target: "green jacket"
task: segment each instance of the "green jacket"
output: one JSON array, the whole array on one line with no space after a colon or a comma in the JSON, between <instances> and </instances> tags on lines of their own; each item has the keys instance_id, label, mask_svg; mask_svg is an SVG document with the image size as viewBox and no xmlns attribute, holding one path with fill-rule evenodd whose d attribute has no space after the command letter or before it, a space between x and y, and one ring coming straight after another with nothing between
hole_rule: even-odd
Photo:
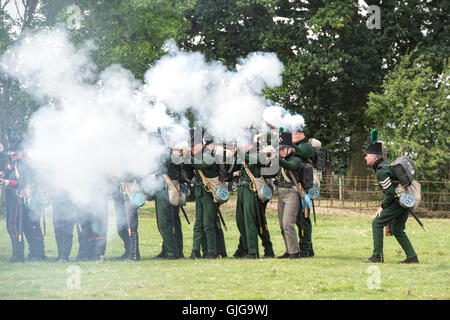
<instances>
[{"instance_id":1,"label":"green jacket","mask_svg":"<svg viewBox=\"0 0 450 320\"><path fill-rule=\"evenodd\" d=\"M398 179L395 175L391 168L387 166L390 163L384 160L380 160L375 163L373 167L376 173L377 177L378 184L385 194L384 198L380 206L384 209L393 204L397 196L395 189L398 185Z\"/></svg>"},{"instance_id":2,"label":"green jacket","mask_svg":"<svg viewBox=\"0 0 450 320\"><path fill-rule=\"evenodd\" d=\"M169 157L165 162L164 165L167 171L167 174L171 180L176 180L180 179L180 175L181 165L179 164L174 164L171 160Z\"/></svg>"},{"instance_id":3,"label":"green jacket","mask_svg":"<svg viewBox=\"0 0 450 320\"><path fill-rule=\"evenodd\" d=\"M199 161L193 156L191 156L191 166L193 167L195 175L195 182L202 186L204 185L203 181L198 171L199 170L201 170L206 177L209 178L214 178L218 176L218 171L214 156L212 154L208 153L204 153L203 156L201 163L196 163Z\"/></svg>"},{"instance_id":4,"label":"green jacket","mask_svg":"<svg viewBox=\"0 0 450 320\"><path fill-rule=\"evenodd\" d=\"M300 180L300 167L301 169L302 162L301 158L295 153L291 153L285 158L280 158L279 161L280 166L285 169L286 176L291 180L291 179L290 175L288 171L292 171L293 174L298 184ZM280 169L280 171L277 178L280 183L284 183L286 182Z\"/></svg>"},{"instance_id":5,"label":"green jacket","mask_svg":"<svg viewBox=\"0 0 450 320\"><path fill-rule=\"evenodd\" d=\"M244 154L240 151L238 151L238 157L243 157L251 174L252 174L254 178L260 178L261 176L261 167L264 167L265 165L261 163L259 156L257 153L246 153ZM241 182L248 183L252 182L246 171L244 165L241 165L241 168L239 174L239 181Z\"/></svg>"},{"instance_id":6,"label":"green jacket","mask_svg":"<svg viewBox=\"0 0 450 320\"><path fill-rule=\"evenodd\" d=\"M296 155L301 158L303 162L309 162L309 160L313 161L315 157L315 152L314 147L310 144L306 138L305 138L297 144L294 144L294 147Z\"/></svg>"}]
</instances>

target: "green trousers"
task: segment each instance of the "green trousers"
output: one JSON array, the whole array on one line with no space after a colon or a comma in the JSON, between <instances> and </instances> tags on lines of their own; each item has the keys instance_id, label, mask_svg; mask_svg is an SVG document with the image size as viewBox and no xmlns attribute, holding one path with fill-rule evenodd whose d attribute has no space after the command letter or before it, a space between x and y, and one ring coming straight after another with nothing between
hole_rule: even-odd
<instances>
[{"instance_id":1,"label":"green trousers","mask_svg":"<svg viewBox=\"0 0 450 320\"><path fill-rule=\"evenodd\" d=\"M273 243L271 242L269 229L265 226L262 230L262 233L258 233L260 240L261 238L261 243L264 249L264 254L270 255L275 253L274 252L273 247ZM242 252L247 249L244 248L243 239L241 235L239 238L239 242L237 252ZM268 202L264 202L266 203L260 203L261 212L264 216Z\"/></svg>"},{"instance_id":2,"label":"green trousers","mask_svg":"<svg viewBox=\"0 0 450 320\"><path fill-rule=\"evenodd\" d=\"M310 217L310 214L312 214L312 210L311 213L310 211L307 218L304 217L304 209L300 209L299 213L297 217L297 221L299 240L299 245L300 251L309 255L313 253L312 236L312 225Z\"/></svg>"},{"instance_id":3,"label":"green trousers","mask_svg":"<svg viewBox=\"0 0 450 320\"><path fill-rule=\"evenodd\" d=\"M183 257L183 239L181 222L179 214L179 207L171 206L169 199L168 193L166 189L156 192L155 201L155 205L158 229L161 235L163 240L162 253L167 256Z\"/></svg>"},{"instance_id":4,"label":"green trousers","mask_svg":"<svg viewBox=\"0 0 450 320\"><path fill-rule=\"evenodd\" d=\"M193 251L199 251L202 244L202 237L206 239L208 254L217 255L216 238L216 233L215 224L217 213L217 208L211 193L206 191L201 185L195 185L196 207L196 216L194 225L193 244Z\"/></svg>"},{"instance_id":5,"label":"green trousers","mask_svg":"<svg viewBox=\"0 0 450 320\"><path fill-rule=\"evenodd\" d=\"M253 192L245 185L238 185L238 195L236 207L236 221L240 236L238 250L240 246L250 254L259 254L258 245L258 234L259 234L266 252L273 252L272 244L270 240L270 235L265 225L259 226L257 215L257 210L255 197ZM260 206L261 213L263 213L265 208Z\"/></svg>"},{"instance_id":6,"label":"green trousers","mask_svg":"<svg viewBox=\"0 0 450 320\"><path fill-rule=\"evenodd\" d=\"M218 215L216 215L215 223L216 239L216 253L222 257L226 257L227 256L225 240L224 235L223 228L219 219ZM208 252L208 248L206 238L206 234L203 230L202 236L201 247L203 255L205 258Z\"/></svg>"},{"instance_id":7,"label":"green trousers","mask_svg":"<svg viewBox=\"0 0 450 320\"><path fill-rule=\"evenodd\" d=\"M372 254L376 255L378 254L383 255L383 247L384 227L392 221L391 229L394 236L406 254L407 258L418 256L417 255L409 239L404 230L407 219L408 219L409 211L403 208L397 203L394 203L382 211L379 217L374 218L372 222L373 242L374 249Z\"/></svg>"}]
</instances>

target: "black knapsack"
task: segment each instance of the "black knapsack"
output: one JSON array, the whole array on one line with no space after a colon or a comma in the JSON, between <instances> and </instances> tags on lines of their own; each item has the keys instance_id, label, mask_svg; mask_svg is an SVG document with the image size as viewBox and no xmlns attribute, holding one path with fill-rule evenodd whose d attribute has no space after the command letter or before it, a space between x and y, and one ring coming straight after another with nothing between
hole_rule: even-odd
<instances>
[{"instance_id":1,"label":"black knapsack","mask_svg":"<svg viewBox=\"0 0 450 320\"><path fill-rule=\"evenodd\" d=\"M311 188L313 187L314 181L314 169L312 164L310 163L303 163L300 172L300 181L299 181L303 187L306 191L306 192Z\"/></svg>"},{"instance_id":2,"label":"black knapsack","mask_svg":"<svg viewBox=\"0 0 450 320\"><path fill-rule=\"evenodd\" d=\"M327 151L325 148L319 147L318 148L314 148L315 150L315 152L314 165L317 170L324 170L326 169L327 157Z\"/></svg>"},{"instance_id":3,"label":"black knapsack","mask_svg":"<svg viewBox=\"0 0 450 320\"><path fill-rule=\"evenodd\" d=\"M407 156L403 156L398 158L388 166L392 169L392 170L399 180L401 185L405 187L406 187L410 186L413 181L415 177L416 172L416 168L413 161L409 158Z\"/></svg>"},{"instance_id":4,"label":"black knapsack","mask_svg":"<svg viewBox=\"0 0 450 320\"><path fill-rule=\"evenodd\" d=\"M326 168L327 158L328 154L326 149L321 146L322 145L320 141L314 138L310 138L308 142L312 145L315 151L315 156L313 160L313 164L315 169L320 170L325 170Z\"/></svg>"}]
</instances>

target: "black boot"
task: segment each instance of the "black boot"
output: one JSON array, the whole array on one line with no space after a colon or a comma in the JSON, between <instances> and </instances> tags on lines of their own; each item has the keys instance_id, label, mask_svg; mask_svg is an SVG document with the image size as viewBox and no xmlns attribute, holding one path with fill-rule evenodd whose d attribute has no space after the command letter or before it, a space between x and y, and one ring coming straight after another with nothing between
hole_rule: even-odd
<instances>
[{"instance_id":1,"label":"black boot","mask_svg":"<svg viewBox=\"0 0 450 320\"><path fill-rule=\"evenodd\" d=\"M196 250L193 250L189 258L190 259L200 259L201 257L200 251Z\"/></svg>"},{"instance_id":2,"label":"black boot","mask_svg":"<svg viewBox=\"0 0 450 320\"><path fill-rule=\"evenodd\" d=\"M31 230L29 236L27 234L27 238L29 245L29 251L28 260L33 261L41 261L46 259L44 248L44 241L40 226L35 224L33 224L31 228Z\"/></svg>"},{"instance_id":3,"label":"black boot","mask_svg":"<svg viewBox=\"0 0 450 320\"><path fill-rule=\"evenodd\" d=\"M241 258L247 255L248 254L247 250L243 249L239 249L239 247L233 255L234 258Z\"/></svg>"},{"instance_id":4,"label":"black boot","mask_svg":"<svg viewBox=\"0 0 450 320\"><path fill-rule=\"evenodd\" d=\"M302 256L299 251L298 253L290 254L288 258L291 259L297 259L302 258Z\"/></svg>"},{"instance_id":5,"label":"black boot","mask_svg":"<svg viewBox=\"0 0 450 320\"><path fill-rule=\"evenodd\" d=\"M13 263L20 262L24 262L24 239L22 238L20 242L17 237L11 237L12 247L12 256L9 261L9 262Z\"/></svg>"},{"instance_id":6,"label":"black boot","mask_svg":"<svg viewBox=\"0 0 450 320\"><path fill-rule=\"evenodd\" d=\"M363 260L363 262L368 263L383 263L384 261L384 259L382 255L380 254L376 254L378 255L373 255L369 258L365 260Z\"/></svg>"},{"instance_id":7,"label":"black boot","mask_svg":"<svg viewBox=\"0 0 450 320\"><path fill-rule=\"evenodd\" d=\"M314 257L314 251L312 243L311 242L310 247L308 251L308 257Z\"/></svg>"},{"instance_id":8,"label":"black boot","mask_svg":"<svg viewBox=\"0 0 450 320\"><path fill-rule=\"evenodd\" d=\"M240 259L258 259L258 255L255 253L251 254L253 253L250 253L245 256Z\"/></svg>"},{"instance_id":9,"label":"black boot","mask_svg":"<svg viewBox=\"0 0 450 320\"><path fill-rule=\"evenodd\" d=\"M270 251L265 251L263 258L275 258L275 254L274 252L269 250Z\"/></svg>"},{"instance_id":10,"label":"black boot","mask_svg":"<svg viewBox=\"0 0 450 320\"><path fill-rule=\"evenodd\" d=\"M404 264L415 263L419 263L418 257L416 256L414 257L406 258L405 260L401 261L399 261L399 263Z\"/></svg>"},{"instance_id":11,"label":"black boot","mask_svg":"<svg viewBox=\"0 0 450 320\"><path fill-rule=\"evenodd\" d=\"M282 256L276 257L279 259L284 259L289 257L290 256L288 252L285 252Z\"/></svg>"},{"instance_id":12,"label":"black boot","mask_svg":"<svg viewBox=\"0 0 450 320\"><path fill-rule=\"evenodd\" d=\"M217 259L218 257L218 255L214 253L208 253L205 258L206 259Z\"/></svg>"},{"instance_id":13,"label":"black boot","mask_svg":"<svg viewBox=\"0 0 450 320\"><path fill-rule=\"evenodd\" d=\"M164 250L162 251L158 254L158 255L153 258L159 260L161 259L164 259L166 256L166 254Z\"/></svg>"},{"instance_id":14,"label":"black boot","mask_svg":"<svg viewBox=\"0 0 450 320\"><path fill-rule=\"evenodd\" d=\"M130 260L136 261L140 260L139 245L138 234L136 233L137 234L132 234L129 238L129 254L127 259Z\"/></svg>"}]
</instances>

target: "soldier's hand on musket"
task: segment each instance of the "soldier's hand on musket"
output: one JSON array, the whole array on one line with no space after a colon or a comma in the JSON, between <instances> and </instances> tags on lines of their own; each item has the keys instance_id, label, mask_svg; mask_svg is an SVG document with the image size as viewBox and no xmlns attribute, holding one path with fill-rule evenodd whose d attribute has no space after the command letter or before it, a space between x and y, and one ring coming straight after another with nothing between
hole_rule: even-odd
<instances>
[{"instance_id":1,"label":"soldier's hand on musket","mask_svg":"<svg viewBox=\"0 0 450 320\"><path fill-rule=\"evenodd\" d=\"M382 207L379 207L376 212L375 217L375 218L380 216L383 209Z\"/></svg>"}]
</instances>

